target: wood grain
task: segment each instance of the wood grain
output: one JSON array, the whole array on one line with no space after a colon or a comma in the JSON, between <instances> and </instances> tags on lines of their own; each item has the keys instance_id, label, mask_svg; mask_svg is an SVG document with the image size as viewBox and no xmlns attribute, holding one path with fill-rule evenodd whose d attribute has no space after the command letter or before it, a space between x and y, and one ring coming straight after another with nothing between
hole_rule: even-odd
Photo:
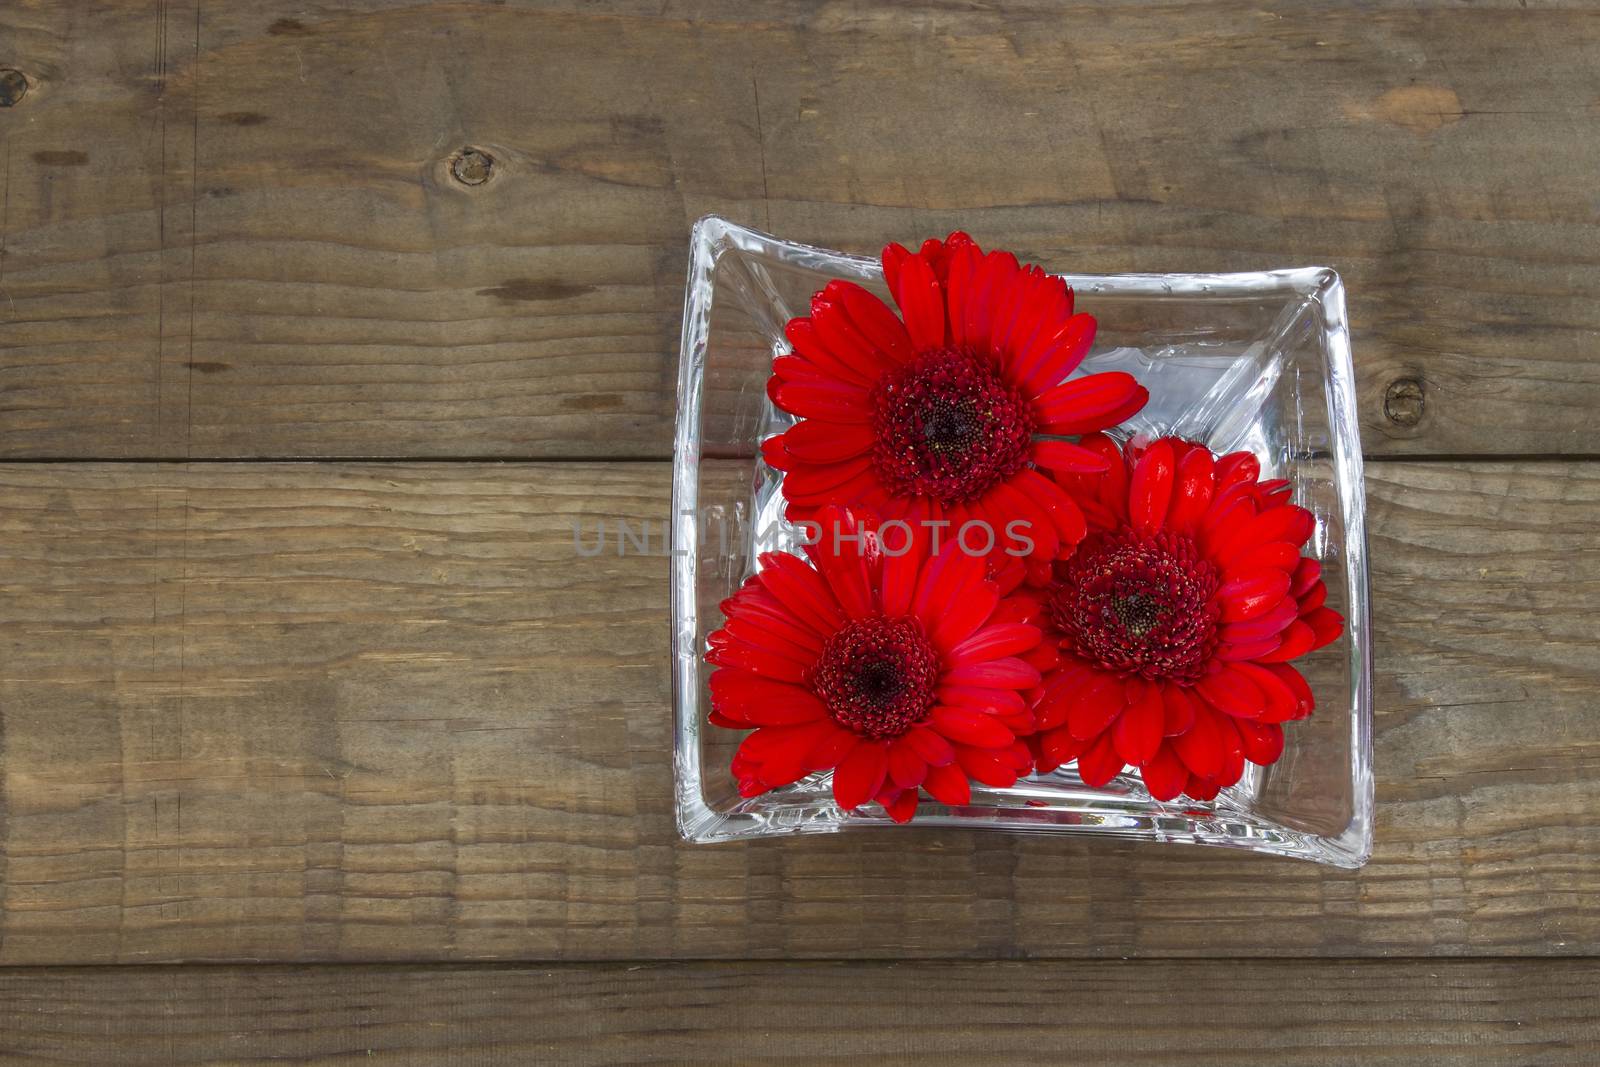
<instances>
[{"instance_id":1,"label":"wood grain","mask_svg":"<svg viewBox=\"0 0 1600 1067\"><path fill-rule=\"evenodd\" d=\"M4 6L0 35L31 91L0 115L0 455L15 457L665 457L688 224L711 209L813 243L860 250L957 226L1065 270L1231 270L1315 263L1337 266L1349 280L1366 445L1373 454L1594 454L1588 431L1600 394L1595 344L1600 256L1593 174L1600 170L1600 107L1592 72L1600 22L1585 4L1071 4L1031 0L996 9L936 2L837 5L598 2L423 3L349 0L241 5L99 0ZM450 163L468 145L494 161L483 184L463 185Z\"/></svg>"},{"instance_id":2,"label":"wood grain","mask_svg":"<svg viewBox=\"0 0 1600 1067\"><path fill-rule=\"evenodd\" d=\"M1600 988L1600 966L1591 961L1100 961L966 964L684 964L641 966L563 966L534 970L499 967L282 967L35 969L0 973L0 1062L11 1066L112 1061L122 1065L267 1064L483 1065L508 1063L742 1065L952 1062L1162 1065L1177 1062L1235 1067L1466 1067L1588 1065L1600 1057L1600 1026L1592 1007Z\"/></svg>"},{"instance_id":3,"label":"wood grain","mask_svg":"<svg viewBox=\"0 0 1600 1067\"><path fill-rule=\"evenodd\" d=\"M1593 617L1600 595L1600 545L1593 536L1600 467L1591 463L1373 464L1370 477L1378 672L1376 857L1361 873L1205 850L913 830L713 847L680 844L671 820L666 559L660 555L575 555L572 521L654 520L656 553L668 504L667 464L203 464L0 465L0 714L4 784L0 962L260 961L823 957L1581 955L1600 950L1600 776L1595 773Z\"/></svg>"}]
</instances>

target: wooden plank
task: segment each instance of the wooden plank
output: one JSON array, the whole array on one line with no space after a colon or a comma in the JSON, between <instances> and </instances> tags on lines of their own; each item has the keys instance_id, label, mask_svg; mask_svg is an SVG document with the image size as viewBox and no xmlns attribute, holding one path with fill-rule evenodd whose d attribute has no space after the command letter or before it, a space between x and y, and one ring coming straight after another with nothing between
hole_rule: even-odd
<instances>
[{"instance_id":1,"label":"wooden plank","mask_svg":"<svg viewBox=\"0 0 1600 1067\"><path fill-rule=\"evenodd\" d=\"M29 969L0 973L0 1064L111 1062L128 1065L265 1064L483 1065L508 1063L748 1065L949 1062L1004 1065L1037 1059L1066 1064L1224 1064L1228 1067L1409 1067L1518 1067L1592 1064L1600 1055L1600 1026L1592 1007L1600 988L1600 964L1572 961L1118 961L950 964L946 963L571 965L535 970L498 967L272 967Z\"/></svg>"},{"instance_id":2,"label":"wooden plank","mask_svg":"<svg viewBox=\"0 0 1600 1067\"><path fill-rule=\"evenodd\" d=\"M3 772L0 962L28 964L192 960L632 959L636 958L1587 954L1600 951L1600 775L1595 774L1593 617L1600 595L1600 544L1593 536L1600 464L1375 464L1370 469L1378 670L1376 855L1361 873L1200 849L914 830L712 847L680 844L670 818L666 560L659 555L575 557L572 520L656 520L655 551L668 501L667 464L228 464L14 464L0 467L0 768Z\"/></svg>"},{"instance_id":3,"label":"wooden plank","mask_svg":"<svg viewBox=\"0 0 1600 1067\"><path fill-rule=\"evenodd\" d=\"M1593 176L1600 167L1592 69L1600 22L1586 5L1410 3L1006 5L866 3L821 11L800 3L429 3L353 0L235 5L98 0L68 5L5 5L0 32L32 90L0 114L5 212L0 217L0 454L12 457L666 456L687 226L710 209L807 241L860 250L957 226L1065 270L1231 270L1325 262L1349 280L1366 445L1373 454L1593 454L1587 430L1600 399L1594 292L1600 277ZM451 165L469 145L493 161L461 174Z\"/></svg>"}]
</instances>

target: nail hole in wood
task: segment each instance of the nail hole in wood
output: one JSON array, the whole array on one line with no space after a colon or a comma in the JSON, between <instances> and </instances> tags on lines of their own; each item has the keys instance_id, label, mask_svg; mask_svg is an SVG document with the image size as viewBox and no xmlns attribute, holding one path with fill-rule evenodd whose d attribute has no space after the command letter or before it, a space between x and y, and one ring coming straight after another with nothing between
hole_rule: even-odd
<instances>
[{"instance_id":1,"label":"nail hole in wood","mask_svg":"<svg viewBox=\"0 0 1600 1067\"><path fill-rule=\"evenodd\" d=\"M463 184L474 186L483 184L489 180L495 161L486 153L476 148L466 147L453 160L451 169L454 177Z\"/></svg>"},{"instance_id":2,"label":"nail hole in wood","mask_svg":"<svg viewBox=\"0 0 1600 1067\"><path fill-rule=\"evenodd\" d=\"M0 107L11 107L21 100L28 91L29 85L27 78L19 71L12 69L0 69Z\"/></svg>"},{"instance_id":3,"label":"nail hole in wood","mask_svg":"<svg viewBox=\"0 0 1600 1067\"><path fill-rule=\"evenodd\" d=\"M1384 414L1389 421L1398 426L1408 428L1419 424L1423 416L1425 401L1423 383L1416 378L1401 378L1390 383L1386 391L1384 403Z\"/></svg>"}]
</instances>

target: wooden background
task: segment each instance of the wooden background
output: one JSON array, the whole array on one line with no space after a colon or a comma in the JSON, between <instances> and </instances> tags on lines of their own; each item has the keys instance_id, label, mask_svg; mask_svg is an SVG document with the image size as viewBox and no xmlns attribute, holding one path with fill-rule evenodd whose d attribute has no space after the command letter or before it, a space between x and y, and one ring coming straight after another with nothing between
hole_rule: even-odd
<instances>
[{"instance_id":1,"label":"wooden background","mask_svg":"<svg viewBox=\"0 0 1600 1067\"><path fill-rule=\"evenodd\" d=\"M1600 7L1533 0L1242 4L540 0L428 3L399 0L0 0L0 244L0 1048L3 1063L895 1062L923 1058L1210 1063L1592 1064L1600 1060L1600 739L1595 615L1600 605ZM1209 851L923 831L705 848L678 843L670 814L666 559L573 556L573 518L666 518L676 343L689 224L707 210L817 244L862 251L959 227L1044 263L1086 272L1336 266L1349 286L1368 472L1377 640L1377 852L1360 873Z\"/></svg>"}]
</instances>

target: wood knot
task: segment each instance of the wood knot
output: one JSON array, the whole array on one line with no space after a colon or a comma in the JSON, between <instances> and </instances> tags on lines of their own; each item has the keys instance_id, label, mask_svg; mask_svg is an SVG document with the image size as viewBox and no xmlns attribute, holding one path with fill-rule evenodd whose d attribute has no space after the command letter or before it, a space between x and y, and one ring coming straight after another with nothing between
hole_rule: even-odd
<instances>
[{"instance_id":1,"label":"wood knot","mask_svg":"<svg viewBox=\"0 0 1600 1067\"><path fill-rule=\"evenodd\" d=\"M454 159L451 166L451 174L462 184L473 186L481 185L488 181L493 171L494 161L487 153L472 147L466 147L461 150Z\"/></svg>"},{"instance_id":2,"label":"wood knot","mask_svg":"<svg viewBox=\"0 0 1600 1067\"><path fill-rule=\"evenodd\" d=\"M0 107L11 107L20 101L27 93L29 86L27 78L20 71L9 69L0 69Z\"/></svg>"},{"instance_id":3,"label":"wood knot","mask_svg":"<svg viewBox=\"0 0 1600 1067\"><path fill-rule=\"evenodd\" d=\"M1396 426L1408 428L1418 425L1422 419L1425 403L1424 387L1422 382L1415 378L1399 378L1390 383L1385 393L1384 410L1385 417Z\"/></svg>"}]
</instances>

